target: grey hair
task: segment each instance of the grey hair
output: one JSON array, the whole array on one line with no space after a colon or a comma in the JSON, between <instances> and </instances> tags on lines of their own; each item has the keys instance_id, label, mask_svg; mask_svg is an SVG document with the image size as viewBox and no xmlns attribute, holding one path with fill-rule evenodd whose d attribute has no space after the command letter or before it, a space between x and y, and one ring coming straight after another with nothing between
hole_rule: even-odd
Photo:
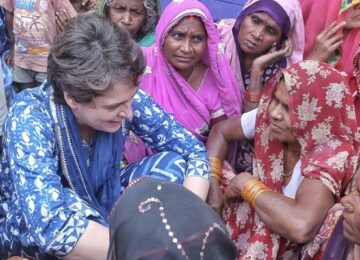
<instances>
[{"instance_id":1,"label":"grey hair","mask_svg":"<svg viewBox=\"0 0 360 260\"><path fill-rule=\"evenodd\" d=\"M160 7L159 0L141 0L146 10L146 17L144 23L136 34L135 36L135 40L138 41L145 36L150 33L154 31L160 17ZM105 16L109 18L109 10L110 6L112 6L116 0L105 0L105 3L103 13Z\"/></svg>"},{"instance_id":2,"label":"grey hair","mask_svg":"<svg viewBox=\"0 0 360 260\"><path fill-rule=\"evenodd\" d=\"M55 39L49 54L48 63L48 80L52 86L54 91L54 99L56 103L65 103L64 96L64 92L68 93L78 101L84 103L91 102L94 97L101 95L120 81L137 83L138 78L144 70L145 66L145 60L142 52L137 43L133 40L127 32L113 24L106 18L94 13L88 13L77 17L71 20L65 25L64 29Z\"/></svg>"}]
</instances>

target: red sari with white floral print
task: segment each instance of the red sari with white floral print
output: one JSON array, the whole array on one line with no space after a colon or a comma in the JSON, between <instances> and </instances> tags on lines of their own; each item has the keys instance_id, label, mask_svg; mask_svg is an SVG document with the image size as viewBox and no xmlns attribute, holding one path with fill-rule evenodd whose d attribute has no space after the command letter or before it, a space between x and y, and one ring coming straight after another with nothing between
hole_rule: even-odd
<instances>
[{"instance_id":1,"label":"red sari with white floral print","mask_svg":"<svg viewBox=\"0 0 360 260\"><path fill-rule=\"evenodd\" d=\"M342 74L327 64L313 61L303 61L280 72L271 79L264 88L264 93L258 109L255 134L255 149L253 167L253 174L275 192L282 193L283 185L283 156L284 144L272 138L269 129L270 124L268 108L279 79L283 74L289 95L288 104L293 133L302 147L300 157L302 175L307 178L318 179L338 198L354 173L358 158L358 141L356 137L356 128L355 111L353 103L353 98L345 78ZM253 209L251 209L247 203L244 202L225 206L222 213L233 240L236 244L238 249L238 259L290 259L298 247L295 243L281 237L264 224ZM223 185L227 185L229 181L235 174L225 165Z\"/></svg>"}]
</instances>

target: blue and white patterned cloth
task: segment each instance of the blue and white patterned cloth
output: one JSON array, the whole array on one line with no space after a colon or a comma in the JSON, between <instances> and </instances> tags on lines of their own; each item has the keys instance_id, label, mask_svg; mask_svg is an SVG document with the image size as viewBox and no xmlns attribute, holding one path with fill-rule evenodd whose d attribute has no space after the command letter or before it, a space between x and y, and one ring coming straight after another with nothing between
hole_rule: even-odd
<instances>
[{"instance_id":1,"label":"blue and white patterned cloth","mask_svg":"<svg viewBox=\"0 0 360 260\"><path fill-rule=\"evenodd\" d=\"M0 6L0 55L2 55L4 51L8 50L10 49L10 45L8 37L6 30L6 26L5 19L6 12L4 8Z\"/></svg>"},{"instance_id":2,"label":"blue and white patterned cloth","mask_svg":"<svg viewBox=\"0 0 360 260\"><path fill-rule=\"evenodd\" d=\"M32 259L43 259L62 258L71 251L87 226L89 219L107 226L107 220L91 207L72 190L61 173L60 150L56 137L54 121L49 108L49 101L51 94L51 86L46 83L37 88L25 90L18 95L5 123L4 150L0 171L0 260L12 255L20 255ZM121 131L125 134L132 130L152 147L163 152L123 168L120 173L121 185L125 187L131 180L140 176L149 175L161 179L181 183L186 176L199 176L209 179L209 165L206 151L203 144L159 108L146 93L139 90L134 99L133 106L134 116L132 120L125 123Z\"/></svg>"}]
</instances>

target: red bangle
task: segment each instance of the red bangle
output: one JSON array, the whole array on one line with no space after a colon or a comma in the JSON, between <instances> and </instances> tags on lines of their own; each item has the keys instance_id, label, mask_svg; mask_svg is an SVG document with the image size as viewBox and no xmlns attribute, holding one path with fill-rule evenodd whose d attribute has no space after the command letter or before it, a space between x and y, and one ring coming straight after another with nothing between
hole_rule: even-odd
<instances>
[{"instance_id":1,"label":"red bangle","mask_svg":"<svg viewBox=\"0 0 360 260\"><path fill-rule=\"evenodd\" d=\"M248 90L246 90L245 93L245 100L251 102L255 103L259 103L261 96L261 92L256 92Z\"/></svg>"}]
</instances>

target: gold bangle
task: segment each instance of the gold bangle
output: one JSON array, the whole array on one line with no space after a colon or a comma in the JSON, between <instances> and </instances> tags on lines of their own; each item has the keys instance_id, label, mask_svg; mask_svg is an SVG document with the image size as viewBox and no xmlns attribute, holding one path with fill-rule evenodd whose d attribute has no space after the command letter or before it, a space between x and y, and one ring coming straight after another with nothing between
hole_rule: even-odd
<instances>
[{"instance_id":1,"label":"gold bangle","mask_svg":"<svg viewBox=\"0 0 360 260\"><path fill-rule=\"evenodd\" d=\"M265 188L260 189L257 193L253 195L251 203L252 207L254 207L254 205L258 196L263 193L269 191L271 191L271 189L267 187Z\"/></svg>"},{"instance_id":2,"label":"gold bangle","mask_svg":"<svg viewBox=\"0 0 360 260\"><path fill-rule=\"evenodd\" d=\"M254 178L246 182L241 192L241 194L245 202L247 202L252 209L258 196L262 193L267 191L271 191L272 190L263 183L257 179Z\"/></svg>"},{"instance_id":3,"label":"gold bangle","mask_svg":"<svg viewBox=\"0 0 360 260\"><path fill-rule=\"evenodd\" d=\"M220 180L222 177L222 173L223 163L218 158L214 157L209 157L210 167L211 176L212 175L216 175Z\"/></svg>"}]
</instances>

